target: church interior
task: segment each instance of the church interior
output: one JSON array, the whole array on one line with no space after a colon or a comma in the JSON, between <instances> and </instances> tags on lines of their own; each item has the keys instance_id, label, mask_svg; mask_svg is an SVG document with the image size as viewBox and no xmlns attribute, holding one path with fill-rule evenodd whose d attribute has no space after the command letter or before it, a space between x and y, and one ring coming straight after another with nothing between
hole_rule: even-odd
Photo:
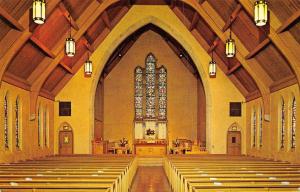
<instances>
[{"instance_id":1,"label":"church interior","mask_svg":"<svg viewBox=\"0 0 300 192\"><path fill-rule=\"evenodd\" d=\"M0 0L0 125L0 192L173 192L300 191L300 129L300 108L296 106L300 99L300 0L295 0Z\"/></svg>"}]
</instances>

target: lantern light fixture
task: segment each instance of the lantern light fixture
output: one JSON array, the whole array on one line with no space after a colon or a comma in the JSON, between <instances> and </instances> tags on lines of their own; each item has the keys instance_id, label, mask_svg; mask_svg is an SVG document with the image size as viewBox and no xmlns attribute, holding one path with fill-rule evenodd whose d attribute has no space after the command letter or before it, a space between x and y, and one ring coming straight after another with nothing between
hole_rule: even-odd
<instances>
[{"instance_id":1,"label":"lantern light fixture","mask_svg":"<svg viewBox=\"0 0 300 192\"><path fill-rule=\"evenodd\" d=\"M75 55L75 50L76 46L75 44L75 40L76 39L72 38L71 31L72 28L71 23L71 18L69 14L70 22L69 20L70 24L70 27L69 36L70 37L66 38L65 51L67 56L72 57Z\"/></svg>"},{"instance_id":2,"label":"lantern light fixture","mask_svg":"<svg viewBox=\"0 0 300 192\"><path fill-rule=\"evenodd\" d=\"M234 39L231 38L231 29L230 32L229 39L226 40L226 45L225 49L226 57L234 57L236 50L235 43Z\"/></svg>"},{"instance_id":3,"label":"lantern light fixture","mask_svg":"<svg viewBox=\"0 0 300 192\"><path fill-rule=\"evenodd\" d=\"M33 21L37 24L44 24L45 20L46 10L46 5L45 0L33 0L32 13L32 17Z\"/></svg>"},{"instance_id":4,"label":"lantern light fixture","mask_svg":"<svg viewBox=\"0 0 300 192\"><path fill-rule=\"evenodd\" d=\"M90 77L92 74L92 62L89 58L89 56L88 54L88 58L85 62L84 67L84 72L86 77Z\"/></svg>"},{"instance_id":5,"label":"lantern light fixture","mask_svg":"<svg viewBox=\"0 0 300 192\"><path fill-rule=\"evenodd\" d=\"M255 24L258 26L262 26L266 25L268 18L268 6L266 1L264 0L256 0L254 6L254 16Z\"/></svg>"},{"instance_id":6,"label":"lantern light fixture","mask_svg":"<svg viewBox=\"0 0 300 192\"><path fill-rule=\"evenodd\" d=\"M209 63L209 77L211 78L215 78L216 76L216 63L213 58L213 50L212 52L212 59Z\"/></svg>"}]
</instances>

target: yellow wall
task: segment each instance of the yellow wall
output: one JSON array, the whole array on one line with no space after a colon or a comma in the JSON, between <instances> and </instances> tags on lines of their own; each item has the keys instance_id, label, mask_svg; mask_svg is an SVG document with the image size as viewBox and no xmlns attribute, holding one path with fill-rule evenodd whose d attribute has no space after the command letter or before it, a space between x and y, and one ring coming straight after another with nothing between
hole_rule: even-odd
<instances>
[{"instance_id":1,"label":"yellow wall","mask_svg":"<svg viewBox=\"0 0 300 192\"><path fill-rule=\"evenodd\" d=\"M263 146L255 148L251 147L251 129L253 129L251 121L251 114L254 107L257 109L261 104L262 100L258 99L247 103L247 114L246 118L247 124L247 152L251 155L270 158L280 160L284 160L294 162L300 162L300 148L299 150L300 142L300 135L297 129L300 124L300 118L297 118L300 114L300 108L297 106L296 116L296 149L292 152L290 148L290 144L291 110L291 106L292 96L296 96L296 102L298 106L299 100L299 88L298 83L294 85L275 92L271 94L271 105L270 122L266 121L263 121ZM282 150L279 149L280 143L279 135L280 131L279 126L280 125L279 106L282 97L284 98L285 104L285 117L286 121L285 126L285 148Z\"/></svg>"},{"instance_id":2,"label":"yellow wall","mask_svg":"<svg viewBox=\"0 0 300 192\"><path fill-rule=\"evenodd\" d=\"M30 159L44 156L53 154L53 105L53 101L40 97L38 99L38 106L41 106L41 110L48 109L48 118L52 119L50 120L48 125L49 129L49 147L41 146L43 147L38 147L37 119L32 121L29 120L29 107L30 99L29 92L25 90L21 89L9 84L2 82L0 92L0 104L1 108L0 113L0 124L4 126L4 106L3 108L5 94L8 94L9 116L8 123L9 121L9 131L10 149L5 151L4 144L4 128L5 127L1 126L0 137L0 162L14 162L20 160ZM19 151L16 147L15 129L15 103L18 96L20 99L20 112L21 148Z\"/></svg>"},{"instance_id":3,"label":"yellow wall","mask_svg":"<svg viewBox=\"0 0 300 192\"><path fill-rule=\"evenodd\" d=\"M91 147L90 141L93 137L94 119L94 99L96 87L102 70L109 57L114 50L126 37L139 28L146 24L151 23L157 25L175 38L188 52L198 68L204 87L207 98L206 106L207 110L207 144L208 150L212 153L226 153L226 133L228 128L233 122L237 122L243 129L245 126L245 118L237 117L229 117L229 101L244 101L244 98L227 77L218 69L217 79L209 79L208 72L208 64L210 57L187 29L168 7L160 6L139 6L133 6L129 11L114 28L93 54L91 57L94 63L94 73L91 78L84 78L83 72L83 68L71 79L61 92L57 95L56 100L67 100L72 101L72 117L58 117L57 112L57 104L55 104L55 149L57 153L57 132L60 124L65 121L71 124L74 130L74 135L75 153L91 153ZM242 138L246 137L243 130ZM245 151L245 146L243 142L243 151ZM243 105L243 116L245 111Z\"/></svg>"},{"instance_id":4,"label":"yellow wall","mask_svg":"<svg viewBox=\"0 0 300 192\"><path fill-rule=\"evenodd\" d=\"M184 65L175 53L171 49L160 35L152 31L148 31L142 35L122 58L118 64L109 74L104 81L104 139L114 140L118 140L124 137L131 141L133 137L134 103L134 71L137 66L145 67L145 58L149 52L153 53L157 59L157 67L164 65L167 70L167 101L167 113L169 137L169 142L177 138L175 137L197 140L197 79Z\"/></svg>"}]
</instances>

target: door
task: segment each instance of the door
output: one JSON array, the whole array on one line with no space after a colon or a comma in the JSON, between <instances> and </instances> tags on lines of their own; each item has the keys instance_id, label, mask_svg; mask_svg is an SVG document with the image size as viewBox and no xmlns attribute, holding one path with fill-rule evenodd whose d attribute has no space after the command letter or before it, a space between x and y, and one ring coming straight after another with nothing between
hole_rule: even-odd
<instances>
[{"instance_id":1,"label":"door","mask_svg":"<svg viewBox=\"0 0 300 192\"><path fill-rule=\"evenodd\" d=\"M72 155L73 153L73 132L71 131L60 131L59 134L59 154L62 155Z\"/></svg>"},{"instance_id":2,"label":"door","mask_svg":"<svg viewBox=\"0 0 300 192\"><path fill-rule=\"evenodd\" d=\"M227 154L230 155L241 155L241 132L239 131L228 131L227 140Z\"/></svg>"}]
</instances>

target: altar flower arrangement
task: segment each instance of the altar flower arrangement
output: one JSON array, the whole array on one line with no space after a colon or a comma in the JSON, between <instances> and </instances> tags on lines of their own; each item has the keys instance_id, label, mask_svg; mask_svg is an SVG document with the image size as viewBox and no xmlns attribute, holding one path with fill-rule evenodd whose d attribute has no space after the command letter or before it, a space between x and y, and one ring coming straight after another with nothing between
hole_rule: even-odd
<instances>
[{"instance_id":1,"label":"altar flower arrangement","mask_svg":"<svg viewBox=\"0 0 300 192\"><path fill-rule=\"evenodd\" d=\"M151 130L150 128L146 130L146 135L151 136L149 135L154 135L155 134L155 130Z\"/></svg>"},{"instance_id":2,"label":"altar flower arrangement","mask_svg":"<svg viewBox=\"0 0 300 192\"><path fill-rule=\"evenodd\" d=\"M127 139L123 137L119 142L119 144L121 147L125 147L128 143L128 140Z\"/></svg>"},{"instance_id":3,"label":"altar flower arrangement","mask_svg":"<svg viewBox=\"0 0 300 192\"><path fill-rule=\"evenodd\" d=\"M175 147L179 147L180 143L178 139L177 139L173 141L173 144Z\"/></svg>"}]
</instances>

